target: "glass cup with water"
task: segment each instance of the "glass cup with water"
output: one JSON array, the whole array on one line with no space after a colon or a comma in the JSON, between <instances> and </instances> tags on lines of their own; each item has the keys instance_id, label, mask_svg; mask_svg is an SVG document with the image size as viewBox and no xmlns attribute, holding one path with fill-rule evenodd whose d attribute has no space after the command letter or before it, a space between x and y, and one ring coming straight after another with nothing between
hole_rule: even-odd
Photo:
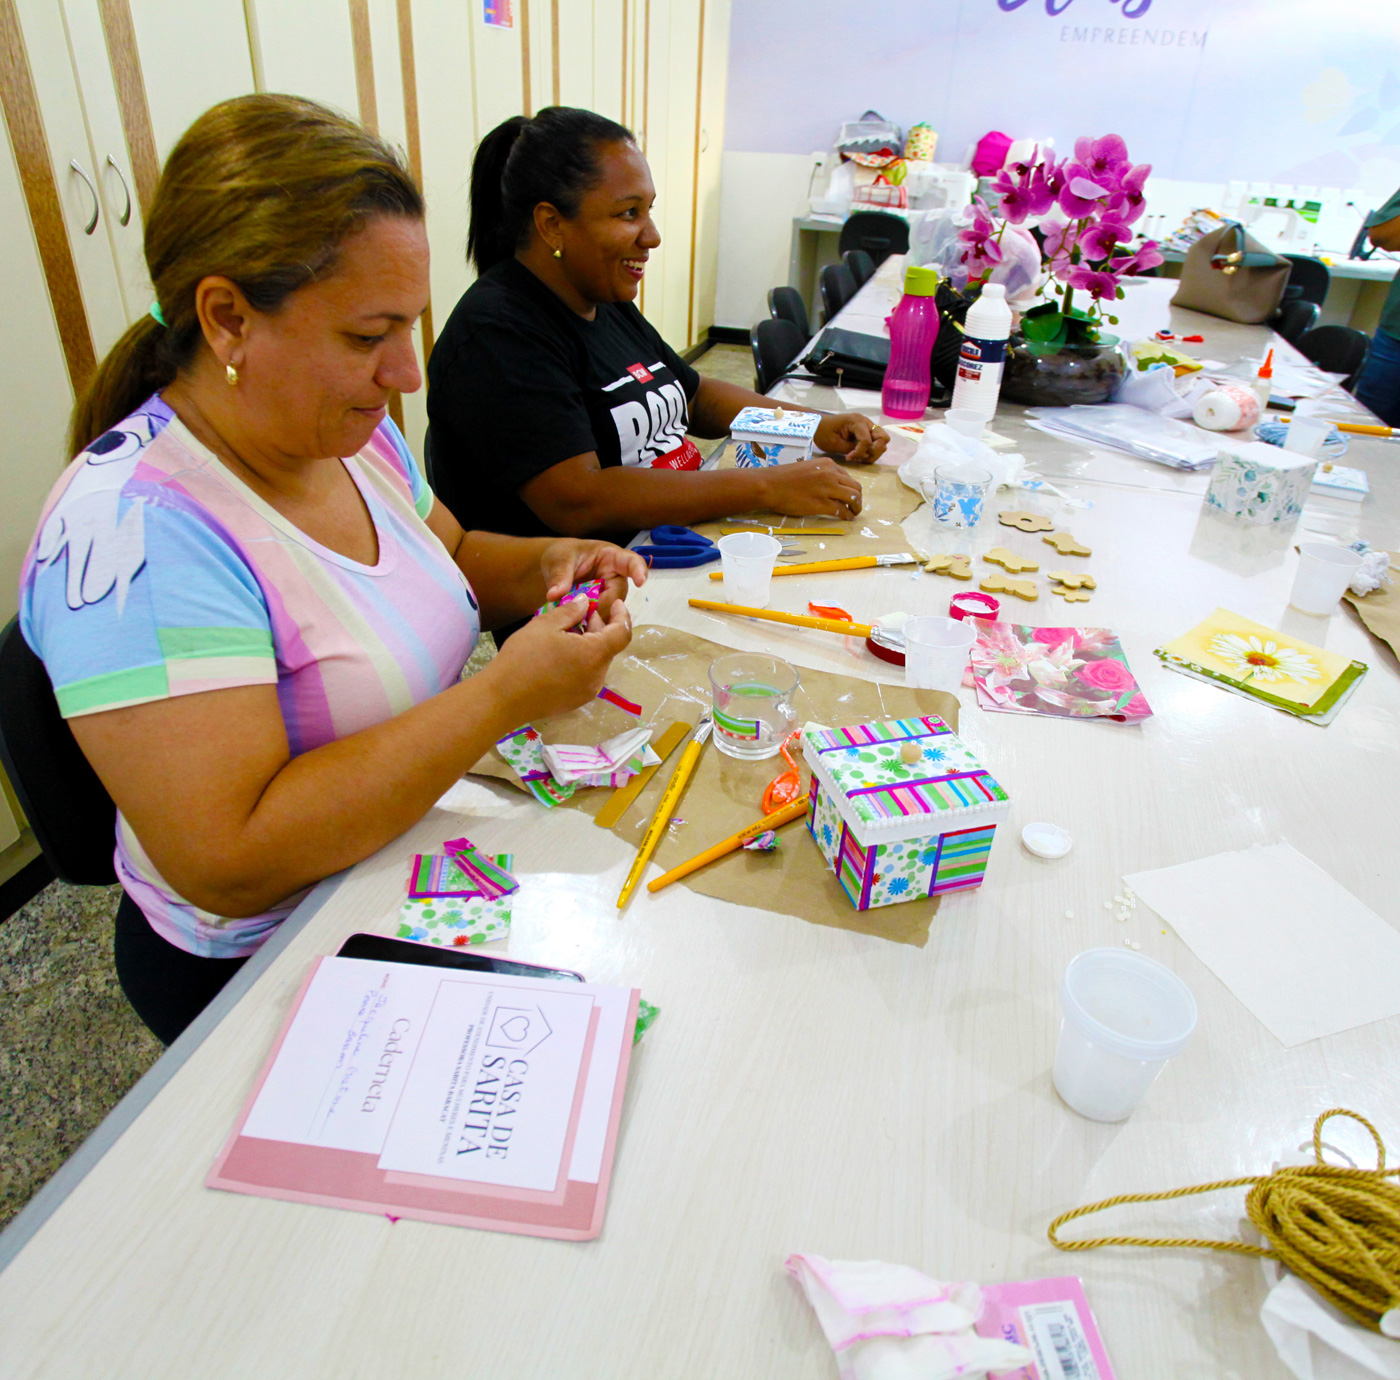
<instances>
[{"instance_id":1,"label":"glass cup with water","mask_svg":"<svg viewBox=\"0 0 1400 1380\"><path fill-rule=\"evenodd\" d=\"M797 714L791 702L800 680L797 670L784 660L762 653L738 653L718 658L709 668L713 710L713 740L720 752L739 759L758 760L774 756L796 724Z\"/></svg>"}]
</instances>

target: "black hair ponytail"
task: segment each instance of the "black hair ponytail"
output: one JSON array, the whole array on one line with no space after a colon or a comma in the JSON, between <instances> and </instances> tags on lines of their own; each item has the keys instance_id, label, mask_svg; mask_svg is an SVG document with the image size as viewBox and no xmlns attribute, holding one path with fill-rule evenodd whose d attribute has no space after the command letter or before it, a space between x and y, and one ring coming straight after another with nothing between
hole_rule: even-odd
<instances>
[{"instance_id":1,"label":"black hair ponytail","mask_svg":"<svg viewBox=\"0 0 1400 1380\"><path fill-rule=\"evenodd\" d=\"M532 119L516 115L495 128L480 142L473 161L467 250L479 273L483 273L527 243L535 207L543 201L553 205L567 220L577 215L581 197L600 177L599 146L612 142L635 142L632 133L621 124L593 112L571 107L546 107Z\"/></svg>"}]
</instances>

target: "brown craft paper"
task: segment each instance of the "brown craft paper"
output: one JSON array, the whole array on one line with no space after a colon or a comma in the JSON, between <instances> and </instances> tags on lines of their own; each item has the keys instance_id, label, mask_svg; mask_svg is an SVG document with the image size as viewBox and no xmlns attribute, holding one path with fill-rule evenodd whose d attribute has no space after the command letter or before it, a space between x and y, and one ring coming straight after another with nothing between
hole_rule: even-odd
<instances>
[{"instance_id":1,"label":"brown craft paper","mask_svg":"<svg viewBox=\"0 0 1400 1380\"><path fill-rule=\"evenodd\" d=\"M1389 586L1374 591L1364 596L1357 596L1348 589L1343 596L1356 610L1364 624L1373 635L1387 643L1395 654L1400 657L1400 592L1400 553L1390 552L1391 582Z\"/></svg>"},{"instance_id":2,"label":"brown craft paper","mask_svg":"<svg viewBox=\"0 0 1400 1380\"><path fill-rule=\"evenodd\" d=\"M920 946L926 944L937 898L859 911L850 903L800 820L779 831L780 847L770 854L738 850L675 884L719 899L794 915L809 921ZM711 705L708 672L711 662L733 651L700 637L659 625L639 627L628 650L615 661L608 675L608 686L644 707L643 721L658 734L678 718L694 724ZM781 755L752 763L722 755L710 740L674 814L686 823L673 823L652 858L666 871L761 818L765 786L787 766ZM810 720L835 727L876 720L936 713L956 729L958 702L952 695L886 685L800 668L801 683L793 699L799 724ZM535 725L546 742L595 744L637 723L635 718L605 701L594 701L579 710ZM679 748L662 766L612 832L632 846L639 843L683 750ZM592 817L610 797L609 788L579 789L563 808L579 808ZM472 768L472 773L521 784L494 749ZM811 775L796 751L804 790ZM630 905L646 904L641 887Z\"/></svg>"},{"instance_id":3,"label":"brown craft paper","mask_svg":"<svg viewBox=\"0 0 1400 1380\"><path fill-rule=\"evenodd\" d=\"M693 529L718 542L722 527L750 521L787 528L841 526L847 530L840 536L815 536L811 538L789 538L804 550L804 555L780 556L779 563L799 563L859 556L899 553L911 549L900 525L923 501L918 494L900 482L895 467L883 464L843 466L863 486L862 511L850 524L829 517L787 517L764 511L735 514L716 521L695 524ZM733 467L729 455L720 461L720 469ZM875 534L873 538L860 535L865 528Z\"/></svg>"}]
</instances>

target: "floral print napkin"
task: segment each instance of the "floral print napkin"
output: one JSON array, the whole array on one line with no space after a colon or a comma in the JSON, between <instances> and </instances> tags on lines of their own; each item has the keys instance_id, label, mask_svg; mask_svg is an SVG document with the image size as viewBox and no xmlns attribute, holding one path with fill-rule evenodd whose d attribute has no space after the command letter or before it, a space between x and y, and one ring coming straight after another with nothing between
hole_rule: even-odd
<instances>
[{"instance_id":1,"label":"floral print napkin","mask_svg":"<svg viewBox=\"0 0 1400 1380\"><path fill-rule=\"evenodd\" d=\"M1120 722L1141 722L1153 713L1128 665L1117 634L1105 629L1070 627L1035 627L979 618L973 620L978 634L970 654L972 673L980 707L991 710L1075 718L1105 718Z\"/></svg>"}]
</instances>

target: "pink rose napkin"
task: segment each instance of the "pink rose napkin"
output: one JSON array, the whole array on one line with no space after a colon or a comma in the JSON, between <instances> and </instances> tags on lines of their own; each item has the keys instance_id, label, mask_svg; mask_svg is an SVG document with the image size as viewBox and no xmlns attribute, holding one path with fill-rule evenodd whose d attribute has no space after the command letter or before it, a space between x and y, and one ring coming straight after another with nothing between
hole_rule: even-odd
<instances>
[{"instance_id":1,"label":"pink rose napkin","mask_svg":"<svg viewBox=\"0 0 1400 1380\"><path fill-rule=\"evenodd\" d=\"M1078 718L1104 718L1119 722L1140 722L1153 714L1128 665L1118 635L1107 629L1070 627L1038 627L974 618L977 636L969 657L979 705L988 710Z\"/></svg>"}]
</instances>

